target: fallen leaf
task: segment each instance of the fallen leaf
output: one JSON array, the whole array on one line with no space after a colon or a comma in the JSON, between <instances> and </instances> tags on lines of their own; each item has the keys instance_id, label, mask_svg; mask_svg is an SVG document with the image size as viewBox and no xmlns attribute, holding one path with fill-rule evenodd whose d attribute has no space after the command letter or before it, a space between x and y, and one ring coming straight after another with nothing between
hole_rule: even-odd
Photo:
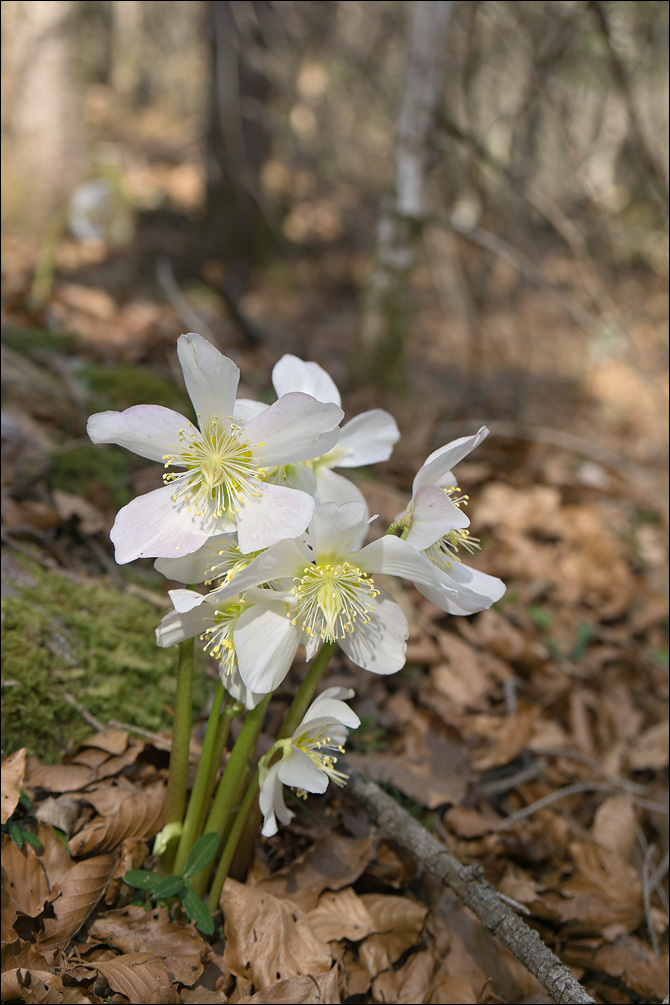
<instances>
[{"instance_id":1,"label":"fallen leaf","mask_svg":"<svg viewBox=\"0 0 670 1005\"><path fill-rule=\"evenodd\" d=\"M170 1004L178 1002L177 992L165 961L149 952L125 954L108 961L94 962L88 965L103 976L112 990L122 994L134 1005L144 1005L149 1003Z\"/></svg>"},{"instance_id":2,"label":"fallen leaf","mask_svg":"<svg viewBox=\"0 0 670 1005\"><path fill-rule=\"evenodd\" d=\"M26 748L24 747L12 754L2 761L1 770L1 783L0 794L1 798L0 813L0 818L2 825L6 824L16 808L20 795L20 789L24 778L26 766Z\"/></svg>"},{"instance_id":3,"label":"fallen leaf","mask_svg":"<svg viewBox=\"0 0 670 1005\"><path fill-rule=\"evenodd\" d=\"M44 922L44 931L37 940L40 946L56 946L65 944L79 930L102 897L115 865L117 856L105 855L77 862L54 887L49 898L53 903L56 918L46 918Z\"/></svg>"},{"instance_id":4,"label":"fallen leaf","mask_svg":"<svg viewBox=\"0 0 670 1005\"><path fill-rule=\"evenodd\" d=\"M392 965L405 951L417 943L421 931L427 914L427 908L416 903L408 898L391 895L365 894L361 898L371 917L377 933L367 938L359 949L359 957L371 975L375 976Z\"/></svg>"},{"instance_id":5,"label":"fallen leaf","mask_svg":"<svg viewBox=\"0 0 670 1005\"><path fill-rule=\"evenodd\" d=\"M618 854L622 860L628 861L636 838L637 817L632 803L627 796L620 794L609 797L596 810L592 831L592 835L595 841L602 846Z\"/></svg>"},{"instance_id":6,"label":"fallen leaf","mask_svg":"<svg viewBox=\"0 0 670 1005\"><path fill-rule=\"evenodd\" d=\"M308 913L308 919L317 938L324 942L338 941L345 938L351 941L360 941L375 930L373 921L362 900L350 886L338 892L326 891L319 899L317 906Z\"/></svg>"},{"instance_id":7,"label":"fallen leaf","mask_svg":"<svg viewBox=\"0 0 670 1005\"><path fill-rule=\"evenodd\" d=\"M124 839L131 838L150 839L161 829L166 790L163 783L158 783L129 794L121 790L122 800L115 815L111 817L98 817L71 838L69 843L72 854L76 856L106 851L117 848Z\"/></svg>"},{"instance_id":8,"label":"fallen leaf","mask_svg":"<svg viewBox=\"0 0 670 1005\"><path fill-rule=\"evenodd\" d=\"M439 961L431 951L425 950L413 954L398 970L388 970L378 975L372 983L372 992L375 999L382 1002L392 1002L398 1005L410 1005L414 1003L426 1001L436 967ZM456 998L445 998L444 1001L460 1001Z\"/></svg>"},{"instance_id":9,"label":"fallen leaf","mask_svg":"<svg viewBox=\"0 0 670 1005\"><path fill-rule=\"evenodd\" d=\"M670 730L670 723L668 719L646 729L632 745L628 757L629 766L633 771L652 770L660 770L666 767L669 761L669 751L668 747Z\"/></svg>"},{"instance_id":10,"label":"fallen leaf","mask_svg":"<svg viewBox=\"0 0 670 1005\"><path fill-rule=\"evenodd\" d=\"M338 969L336 965L327 973L317 975L299 976L287 979L265 988L251 996L245 996L239 999L238 1005L320 1005L339 1005L341 1000L338 988Z\"/></svg>"}]
</instances>

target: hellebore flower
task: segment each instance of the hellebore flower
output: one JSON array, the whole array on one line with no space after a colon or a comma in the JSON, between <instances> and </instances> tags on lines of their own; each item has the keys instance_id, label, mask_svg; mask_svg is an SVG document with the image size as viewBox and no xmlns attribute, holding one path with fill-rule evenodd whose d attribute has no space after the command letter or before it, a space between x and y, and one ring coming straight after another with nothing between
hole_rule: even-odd
<instances>
[{"instance_id":1,"label":"hellebore flower","mask_svg":"<svg viewBox=\"0 0 670 1005\"><path fill-rule=\"evenodd\" d=\"M302 534L313 512L314 500L306 492L269 482L265 468L308 460L325 453L337 443L342 410L336 404L319 402L300 391L283 395L271 406L245 422L234 418L239 368L198 334L190 333L179 337L177 347L187 389L197 416L197 426L169 408L138 404L121 412L107 411L90 416L87 430L94 443L115 443L165 465L164 486L137 498L119 511L111 535L120 565L141 557L173 558L194 552L212 535L237 530L241 552L257 551L284 538Z\"/></svg>"},{"instance_id":2,"label":"hellebore flower","mask_svg":"<svg viewBox=\"0 0 670 1005\"><path fill-rule=\"evenodd\" d=\"M406 528L405 541L426 557L439 571L442 585L450 588L448 593L429 584L416 584L420 592L443 610L456 615L467 615L488 608L504 594L505 586L501 580L462 564L458 552L461 548L471 553L479 548L479 540L471 536L468 529L470 521L461 508L468 502L468 496L462 494L451 469L481 443L488 434L487 427L481 427L475 435L457 439L430 454L415 477L412 490L412 498L404 512L397 517L392 526Z\"/></svg>"},{"instance_id":3,"label":"hellebore flower","mask_svg":"<svg viewBox=\"0 0 670 1005\"><path fill-rule=\"evenodd\" d=\"M388 460L400 435L395 419L386 411L378 408L364 412L350 420L342 426L339 440L336 445L321 455L289 469L277 471L274 476L280 483L306 489L314 494L319 503L333 502L364 501L359 489L348 479L334 472L332 468L354 468ZM341 406L341 398L338 388L327 372L316 363L304 361L293 355L286 354L275 364L272 374L272 382L278 396L296 392L303 392L322 402ZM238 413L244 416L254 415L266 406L244 398L238 402ZM308 488L308 477L312 471L315 478L312 489Z\"/></svg>"},{"instance_id":4,"label":"hellebore flower","mask_svg":"<svg viewBox=\"0 0 670 1005\"><path fill-rule=\"evenodd\" d=\"M313 701L298 727L289 739L278 741L261 762L259 768L259 805L264 818L262 834L270 837L277 832L277 819L284 824L288 824L295 814L286 807L282 786L287 785L298 790L298 794L323 793L331 780L338 785L345 785L347 776L336 769L335 752L343 752L348 729L356 729L360 724L359 718L342 699L350 699L355 695L352 689L332 687L327 689ZM265 765L278 750L282 758L269 767Z\"/></svg>"}]
</instances>

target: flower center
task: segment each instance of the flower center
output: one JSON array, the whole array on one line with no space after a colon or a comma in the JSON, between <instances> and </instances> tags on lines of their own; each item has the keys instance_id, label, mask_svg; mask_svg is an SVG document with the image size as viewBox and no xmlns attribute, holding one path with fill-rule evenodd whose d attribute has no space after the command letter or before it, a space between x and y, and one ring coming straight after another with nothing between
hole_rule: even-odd
<instances>
[{"instance_id":1,"label":"flower center","mask_svg":"<svg viewBox=\"0 0 670 1005\"><path fill-rule=\"evenodd\" d=\"M211 618L203 619L212 622L199 637L205 642L204 650L214 657L219 660L221 676L231 675L237 664L237 659L232 635L239 617L246 605L243 597L238 601L223 609L217 609Z\"/></svg>"},{"instance_id":2,"label":"flower center","mask_svg":"<svg viewBox=\"0 0 670 1005\"><path fill-rule=\"evenodd\" d=\"M199 431L192 426L179 431L180 446L174 454L168 454L163 457L166 468L175 465L187 470L163 474L165 484L174 483L173 502L183 497L189 502L189 511L193 508L196 516L202 516L211 509L217 518L239 511L239 505L245 496L258 494L258 466L252 456L251 446L241 437L243 430L231 419L227 431L222 425L218 416L214 416L208 427Z\"/></svg>"},{"instance_id":3,"label":"flower center","mask_svg":"<svg viewBox=\"0 0 670 1005\"><path fill-rule=\"evenodd\" d=\"M296 610L292 622L313 637L318 634L324 642L333 642L344 637L353 631L357 619L366 624L375 609L374 599L380 594L373 580L359 569L345 561L337 564L321 563L305 566L303 576L294 578L295 585L291 591L296 600Z\"/></svg>"},{"instance_id":4,"label":"flower center","mask_svg":"<svg viewBox=\"0 0 670 1005\"><path fill-rule=\"evenodd\" d=\"M260 553L256 551L245 554L241 553L238 545L230 543L212 550L206 572L205 585L211 585L215 580L220 580L223 585L229 583L236 574L248 566Z\"/></svg>"},{"instance_id":5,"label":"flower center","mask_svg":"<svg viewBox=\"0 0 670 1005\"><path fill-rule=\"evenodd\" d=\"M431 562L440 568L447 570L451 568L455 562L459 562L458 549L462 548L472 554L481 547L479 539L471 535L466 527L451 530L427 549L423 553ZM457 486L449 486L442 489L459 509L467 504L469 497L461 492Z\"/></svg>"},{"instance_id":6,"label":"flower center","mask_svg":"<svg viewBox=\"0 0 670 1005\"><path fill-rule=\"evenodd\" d=\"M335 784L342 786L346 783L348 776L335 768L337 760L329 751L345 752L345 748L338 737L334 738L327 734L328 726L324 725L314 730L307 729L300 737L292 741L293 745L308 755L317 768L328 776Z\"/></svg>"}]
</instances>

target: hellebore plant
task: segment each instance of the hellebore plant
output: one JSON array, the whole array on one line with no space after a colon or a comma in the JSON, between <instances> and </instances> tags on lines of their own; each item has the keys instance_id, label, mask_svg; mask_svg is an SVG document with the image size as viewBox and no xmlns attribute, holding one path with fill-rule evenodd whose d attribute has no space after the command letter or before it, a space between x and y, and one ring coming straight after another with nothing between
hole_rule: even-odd
<instances>
[{"instance_id":1,"label":"hellebore plant","mask_svg":"<svg viewBox=\"0 0 670 1005\"><path fill-rule=\"evenodd\" d=\"M171 589L172 608L155 631L158 646L179 646L177 693L164 828L154 844L162 875L175 881L141 878L142 888L161 894L173 888L191 907L204 896L212 913L243 833L251 839L261 813L263 836L270 837L294 817L284 798L285 785L304 796L347 781L336 765L348 732L360 722L346 701L354 698L353 690L331 687L314 696L331 657L339 646L355 665L378 674L392 674L404 666L408 625L399 603L376 581L379 575L405 578L446 613L466 615L488 608L505 593L502 581L461 563L460 552L475 552L480 543L470 535L464 496L451 470L487 436L486 428L433 451L417 473L409 502L386 531L377 531L359 487L336 471L387 460L400 434L393 418L380 408L365 412L338 428L343 415L339 390L320 365L286 354L274 367L272 377L278 400L270 405L236 397L240 370L202 337L193 333L179 337L177 351L197 421L160 406L145 405L90 416L87 432L95 443L116 443L164 465L164 486L136 499L118 513L111 535L119 564L150 556L163 576L187 584L205 583L205 590ZM196 776L186 805L194 639L217 664L219 676ZM309 664L272 746L254 769L254 751L272 695L289 674L301 646ZM244 714L244 720L223 772L219 770L233 717ZM198 853L207 838L207 856Z\"/></svg>"}]
</instances>

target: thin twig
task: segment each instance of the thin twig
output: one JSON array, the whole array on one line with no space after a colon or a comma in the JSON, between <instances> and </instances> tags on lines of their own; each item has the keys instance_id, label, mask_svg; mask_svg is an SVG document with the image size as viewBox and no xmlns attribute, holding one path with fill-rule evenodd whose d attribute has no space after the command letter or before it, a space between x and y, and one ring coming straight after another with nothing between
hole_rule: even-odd
<instances>
[{"instance_id":1,"label":"thin twig","mask_svg":"<svg viewBox=\"0 0 670 1005\"><path fill-rule=\"evenodd\" d=\"M619 777L615 775L611 775L604 771L598 761L579 751L561 747L542 747L533 749L533 753L547 757L564 758L573 760L583 764L588 767L595 773L600 775L613 786L621 789L633 795L644 797L649 787Z\"/></svg>"},{"instance_id":2,"label":"thin twig","mask_svg":"<svg viewBox=\"0 0 670 1005\"><path fill-rule=\"evenodd\" d=\"M104 732L106 729L105 725L91 713L76 699L68 691L63 691L62 694L65 700L74 707L85 720L85 721L99 732Z\"/></svg>"},{"instance_id":3,"label":"thin twig","mask_svg":"<svg viewBox=\"0 0 670 1005\"><path fill-rule=\"evenodd\" d=\"M658 959L660 955L660 948L653 921L651 906L651 860L655 849L654 845L649 845L645 854L642 871L642 890L646 927L655 957Z\"/></svg>"},{"instance_id":4,"label":"thin twig","mask_svg":"<svg viewBox=\"0 0 670 1005\"><path fill-rule=\"evenodd\" d=\"M165 737L137 726L117 720L113 719L107 723L107 728L124 730L135 734L151 741L155 747L167 750L171 750L171 739Z\"/></svg>"},{"instance_id":5,"label":"thin twig","mask_svg":"<svg viewBox=\"0 0 670 1005\"><path fill-rule=\"evenodd\" d=\"M346 792L363 805L373 820L405 848L431 872L448 884L466 906L471 909L490 932L504 944L537 979L557 1003L575 1003L579 1005L593 1005L594 1001L565 966L542 941L538 933L529 927L482 877L483 870L479 867L465 868L446 848L373 782L352 770L341 759L338 766L349 775Z\"/></svg>"},{"instance_id":6,"label":"thin twig","mask_svg":"<svg viewBox=\"0 0 670 1005\"><path fill-rule=\"evenodd\" d=\"M498 829L504 829L511 825L531 816L538 811L559 800L579 793L598 792L605 794L612 794L620 790L619 786L606 783L601 783L593 781L586 781L566 786L543 797L523 808L511 814L498 824ZM632 799L643 808L662 813L668 814L668 808L662 804L629 793Z\"/></svg>"}]
</instances>

